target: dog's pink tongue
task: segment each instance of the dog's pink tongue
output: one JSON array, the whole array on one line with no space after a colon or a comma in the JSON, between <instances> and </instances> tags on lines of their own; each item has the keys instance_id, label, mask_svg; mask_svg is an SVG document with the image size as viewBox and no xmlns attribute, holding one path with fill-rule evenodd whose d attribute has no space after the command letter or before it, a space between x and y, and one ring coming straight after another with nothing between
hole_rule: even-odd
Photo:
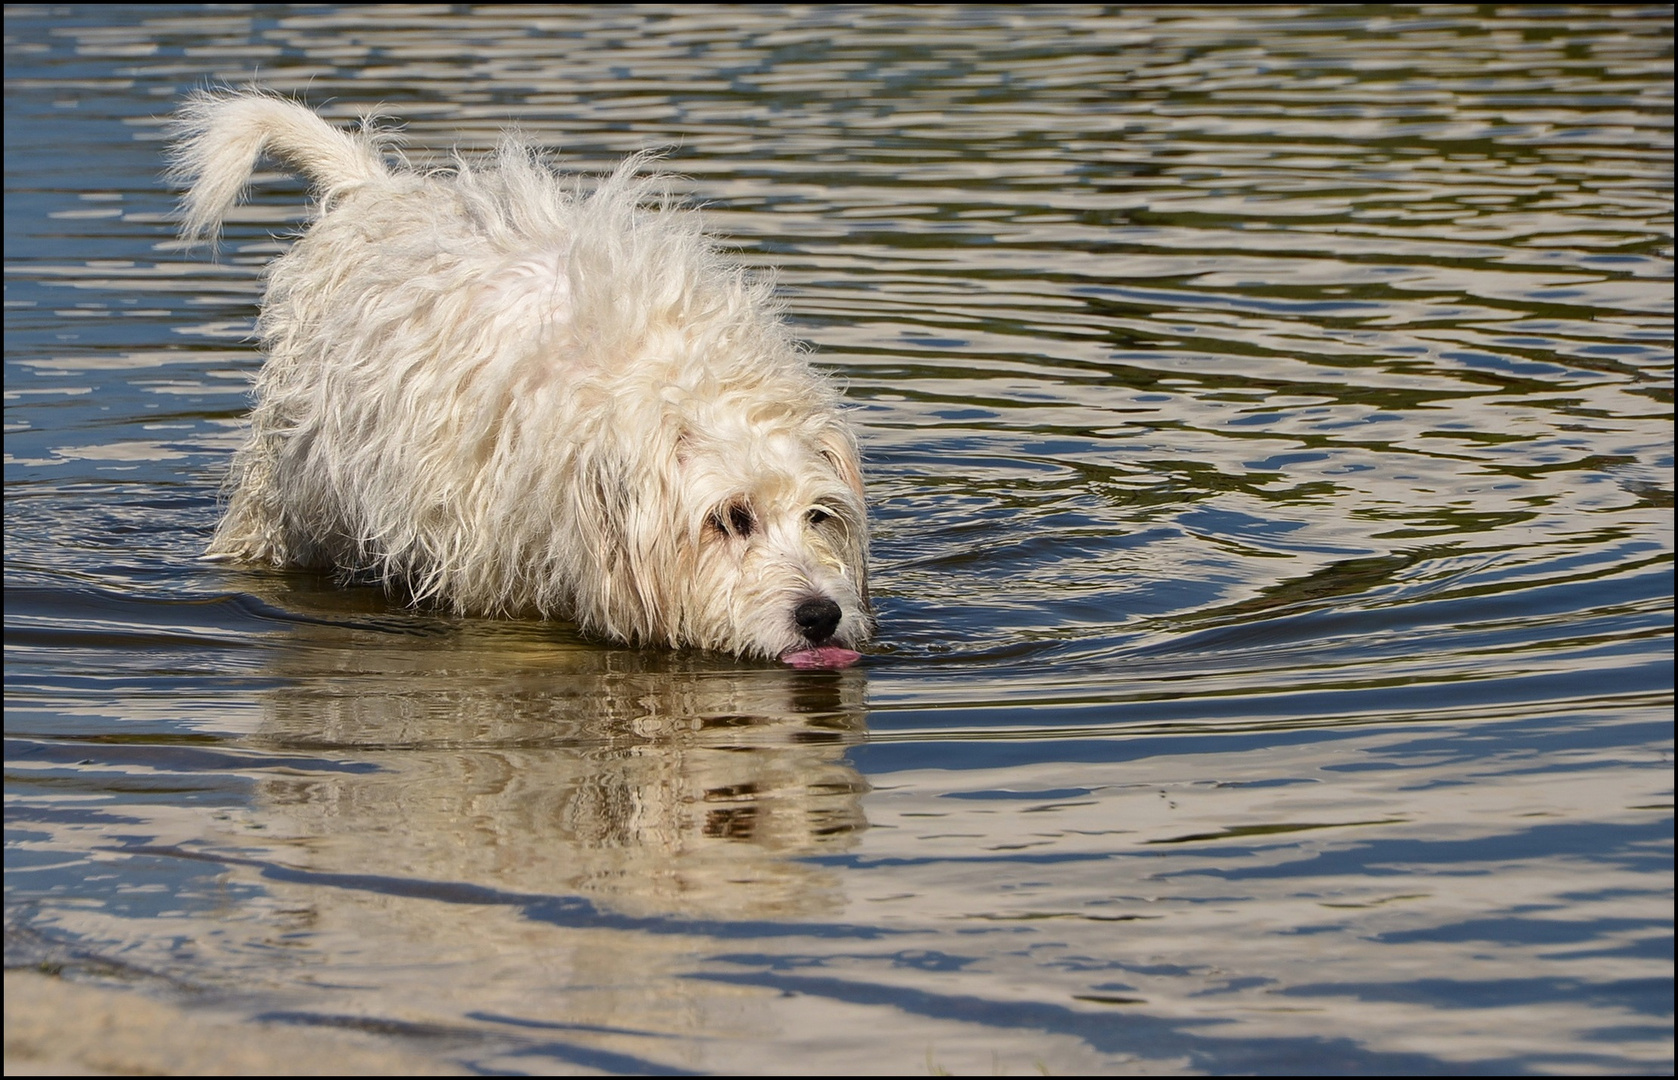
<instances>
[{"instance_id":1,"label":"dog's pink tongue","mask_svg":"<svg viewBox=\"0 0 1678 1080\"><path fill-rule=\"evenodd\" d=\"M785 653L779 659L792 666L803 669L820 668L830 668L835 669L847 667L861 659L860 653L837 646L829 645Z\"/></svg>"}]
</instances>

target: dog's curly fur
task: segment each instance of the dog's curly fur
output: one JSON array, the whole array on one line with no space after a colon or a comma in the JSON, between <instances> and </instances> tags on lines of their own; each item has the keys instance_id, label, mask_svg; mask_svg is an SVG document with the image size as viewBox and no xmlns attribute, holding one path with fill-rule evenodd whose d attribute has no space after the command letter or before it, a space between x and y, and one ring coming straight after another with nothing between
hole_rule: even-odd
<instances>
[{"instance_id":1,"label":"dog's curly fur","mask_svg":"<svg viewBox=\"0 0 1678 1080\"><path fill-rule=\"evenodd\" d=\"M429 172L391 166L378 135L338 130L301 105L267 93L201 93L188 100L175 119L172 177L185 186L182 233L188 240L213 237L264 153L302 173L318 192L319 218L270 268L259 326L267 357L256 383L250 438L233 460L229 504L208 553L278 567L333 567L464 613L560 616L609 639L791 659L843 653L871 635L866 569L867 521L856 443L831 383L811 368L780 321L768 287L722 261L697 222L634 157L592 187L554 173L527 146L509 140L489 162Z\"/></svg>"}]
</instances>

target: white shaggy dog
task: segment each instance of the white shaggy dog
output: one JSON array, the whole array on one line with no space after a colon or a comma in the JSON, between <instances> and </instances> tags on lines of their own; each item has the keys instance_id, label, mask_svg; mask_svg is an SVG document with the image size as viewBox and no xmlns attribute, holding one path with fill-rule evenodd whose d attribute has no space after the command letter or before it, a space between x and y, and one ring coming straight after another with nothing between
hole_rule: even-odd
<instances>
[{"instance_id":1,"label":"white shaggy dog","mask_svg":"<svg viewBox=\"0 0 1678 1080\"><path fill-rule=\"evenodd\" d=\"M872 630L866 578L867 521L856 443L832 386L805 361L779 320L768 288L721 261L692 212L678 207L634 157L592 188L555 175L525 147L509 141L489 163L426 173L389 165L379 137L339 130L294 102L263 93L198 93L175 119L172 177L185 185L183 237L214 237L264 152L303 174L318 192L319 218L270 269L259 325L267 357L257 381L249 442L234 457L230 502L208 554L279 567L329 567L465 613L570 617L587 632L626 642L710 649L810 666L844 666Z\"/></svg>"}]
</instances>

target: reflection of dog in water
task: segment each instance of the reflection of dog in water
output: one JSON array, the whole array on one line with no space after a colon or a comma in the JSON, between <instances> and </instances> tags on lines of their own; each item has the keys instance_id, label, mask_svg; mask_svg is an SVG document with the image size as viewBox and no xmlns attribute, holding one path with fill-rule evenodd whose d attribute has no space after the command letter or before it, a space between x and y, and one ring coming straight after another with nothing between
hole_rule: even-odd
<instances>
[{"instance_id":1,"label":"reflection of dog in water","mask_svg":"<svg viewBox=\"0 0 1678 1080\"><path fill-rule=\"evenodd\" d=\"M712 649L815 667L846 666L871 631L866 574L867 524L856 445L832 386L806 363L776 317L768 289L721 262L695 220L630 160L586 194L509 141L490 164L429 173L388 166L377 136L337 130L300 105L267 94L197 94L177 118L174 175L186 184L184 236L213 236L265 151L303 174L318 191L320 219L271 267L260 327L268 358L257 381L251 436L234 460L231 503L210 547L212 555L283 567L333 567L471 614L530 612L572 618L587 631L621 641Z\"/></svg>"},{"instance_id":2,"label":"reflection of dog in water","mask_svg":"<svg viewBox=\"0 0 1678 1080\"><path fill-rule=\"evenodd\" d=\"M474 623L443 637L337 625L324 621L299 624L300 641L280 651L267 673L285 686L267 697L258 743L291 759L349 760L343 767L299 770L262 779L256 813L279 857L309 870L481 886L504 894L581 895L610 910L633 914L743 918L829 913L841 899L831 871L806 859L849 851L867 826L861 801L869 785L845 757L866 736L863 672L806 672L729 666L692 655L614 650L552 642L531 623ZM352 907L351 898L326 890L310 903Z\"/></svg>"}]
</instances>

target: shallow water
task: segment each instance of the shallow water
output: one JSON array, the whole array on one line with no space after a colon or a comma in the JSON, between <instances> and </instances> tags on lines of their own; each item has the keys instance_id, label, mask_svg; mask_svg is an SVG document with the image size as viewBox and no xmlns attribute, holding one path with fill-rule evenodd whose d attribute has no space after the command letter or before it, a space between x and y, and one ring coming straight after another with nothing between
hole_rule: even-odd
<instances>
[{"instance_id":1,"label":"shallow water","mask_svg":"<svg viewBox=\"0 0 1678 1080\"><path fill-rule=\"evenodd\" d=\"M681 8L664 9L8 8L6 18L6 957L258 1017L371 1031L485 1071L1667 1072L1672 1069L1672 9L1084 9ZM214 260L172 246L159 160L161 119L189 88L253 73L346 119L383 102L416 157L489 147L511 123L585 172L656 145L748 265L775 269L799 332L847 385L868 458L880 637L863 666L837 674L602 646L557 625L445 618L311 576L242 572L199 561L258 357L249 339L263 266L306 213L296 181L269 173Z\"/></svg>"}]
</instances>

